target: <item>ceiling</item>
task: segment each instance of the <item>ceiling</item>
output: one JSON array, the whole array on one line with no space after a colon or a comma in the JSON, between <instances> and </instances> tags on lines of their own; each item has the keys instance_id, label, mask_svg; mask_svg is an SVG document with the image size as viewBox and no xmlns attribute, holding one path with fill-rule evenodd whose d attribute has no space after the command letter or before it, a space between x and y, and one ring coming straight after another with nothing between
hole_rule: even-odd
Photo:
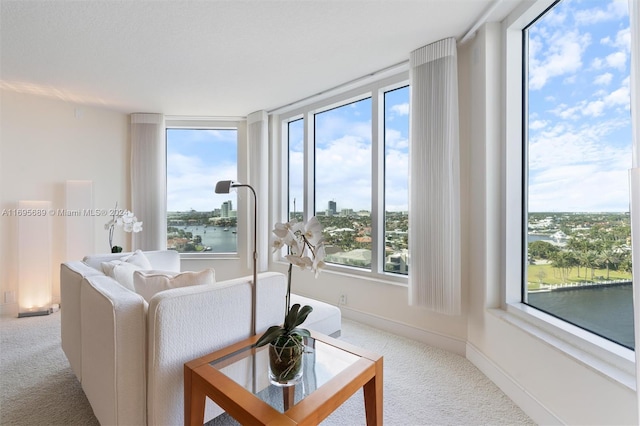
<instances>
[{"instance_id":1,"label":"ceiling","mask_svg":"<svg viewBox=\"0 0 640 426\"><path fill-rule=\"evenodd\" d=\"M488 20L501 20L520 0L200 0L98 0L80 1L58 0L0 0L0 81L3 89L54 97L78 104L95 105L122 112L151 112L187 116L243 116L261 109L269 111L407 60L412 50L446 37L462 38L489 11Z\"/></svg>"}]
</instances>

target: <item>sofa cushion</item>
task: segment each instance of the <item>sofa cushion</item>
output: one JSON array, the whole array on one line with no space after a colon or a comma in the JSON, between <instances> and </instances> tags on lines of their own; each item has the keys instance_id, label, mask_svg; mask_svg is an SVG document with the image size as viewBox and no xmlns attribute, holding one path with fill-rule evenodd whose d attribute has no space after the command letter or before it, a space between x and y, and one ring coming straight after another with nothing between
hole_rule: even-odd
<instances>
[{"instance_id":1,"label":"sofa cushion","mask_svg":"<svg viewBox=\"0 0 640 426\"><path fill-rule=\"evenodd\" d=\"M143 268L136 265L116 260L109 262L102 262L102 269L104 274L112 278L125 288L135 292L133 277L134 272Z\"/></svg>"},{"instance_id":2,"label":"sofa cushion","mask_svg":"<svg viewBox=\"0 0 640 426\"><path fill-rule=\"evenodd\" d=\"M142 251L138 250L137 251L119 259L101 263L101 267L104 274L114 279L123 286L131 291L135 291L133 279L133 275L135 271L144 269L145 271L153 268Z\"/></svg>"},{"instance_id":3,"label":"sofa cushion","mask_svg":"<svg viewBox=\"0 0 640 426\"><path fill-rule=\"evenodd\" d=\"M211 268L200 271L196 272L189 271L180 273L172 271L134 271L133 276L133 284L135 291L143 297L148 302L158 292L174 288L186 287L196 285L215 284L215 271Z\"/></svg>"},{"instance_id":4,"label":"sofa cushion","mask_svg":"<svg viewBox=\"0 0 640 426\"><path fill-rule=\"evenodd\" d=\"M180 254L174 250L158 250L156 251L144 251L143 253L149 261L151 265L148 269L171 271L181 271L180 260ZM133 253L104 253L85 256L83 262L92 267L100 271L101 271L101 263L116 260L120 260L127 255Z\"/></svg>"},{"instance_id":5,"label":"sofa cushion","mask_svg":"<svg viewBox=\"0 0 640 426\"><path fill-rule=\"evenodd\" d=\"M152 266L146 255L140 250L136 250L135 252L129 255L122 257L120 260L124 262L132 264L138 266L142 269L148 270L152 269Z\"/></svg>"}]
</instances>

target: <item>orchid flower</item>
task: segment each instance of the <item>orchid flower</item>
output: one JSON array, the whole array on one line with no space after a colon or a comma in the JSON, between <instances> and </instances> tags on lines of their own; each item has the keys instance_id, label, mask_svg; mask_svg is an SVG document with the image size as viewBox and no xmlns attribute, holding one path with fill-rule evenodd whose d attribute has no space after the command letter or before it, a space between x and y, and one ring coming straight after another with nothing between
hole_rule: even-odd
<instances>
[{"instance_id":1,"label":"orchid flower","mask_svg":"<svg viewBox=\"0 0 640 426\"><path fill-rule=\"evenodd\" d=\"M118 226L122 226L124 231L136 233L142 231L143 222L137 220L137 218L132 211L126 210L120 214L119 212L117 202L111 219L104 226L109 233L109 245L111 250L114 251L113 240L114 227Z\"/></svg>"}]
</instances>

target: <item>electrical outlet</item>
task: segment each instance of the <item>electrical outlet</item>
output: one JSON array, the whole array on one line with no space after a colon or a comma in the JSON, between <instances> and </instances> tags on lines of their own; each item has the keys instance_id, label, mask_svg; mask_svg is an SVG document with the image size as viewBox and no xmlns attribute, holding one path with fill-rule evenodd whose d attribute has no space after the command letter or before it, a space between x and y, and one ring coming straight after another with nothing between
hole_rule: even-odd
<instances>
[{"instance_id":1,"label":"electrical outlet","mask_svg":"<svg viewBox=\"0 0 640 426\"><path fill-rule=\"evenodd\" d=\"M346 305L347 303L347 296L346 294L342 294L341 296L340 294L340 305Z\"/></svg>"}]
</instances>

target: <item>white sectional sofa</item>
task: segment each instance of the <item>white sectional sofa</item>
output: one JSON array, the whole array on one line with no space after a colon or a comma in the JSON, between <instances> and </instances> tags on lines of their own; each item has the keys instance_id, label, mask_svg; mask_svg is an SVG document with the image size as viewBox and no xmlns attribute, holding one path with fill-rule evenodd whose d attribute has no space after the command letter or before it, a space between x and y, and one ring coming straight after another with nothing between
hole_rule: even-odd
<instances>
[{"instance_id":1,"label":"white sectional sofa","mask_svg":"<svg viewBox=\"0 0 640 426\"><path fill-rule=\"evenodd\" d=\"M148 302L139 294L102 272L102 263L120 259L132 253L87 256L84 260L62 263L60 272L61 292L61 328L62 348L90 403L97 418L102 425L182 425L184 417L183 378L184 363L248 337L251 329L251 276L203 285L195 285L165 290L153 295ZM280 273L266 272L258 274L256 325L257 333L283 320L286 286L286 276ZM292 294L292 303L310 304L315 308L303 326L325 334L339 336L341 324L340 310L334 306ZM153 270L180 272L180 255L174 251L151 251L143 253ZM209 420L223 411L208 400L205 420Z\"/></svg>"}]
</instances>

